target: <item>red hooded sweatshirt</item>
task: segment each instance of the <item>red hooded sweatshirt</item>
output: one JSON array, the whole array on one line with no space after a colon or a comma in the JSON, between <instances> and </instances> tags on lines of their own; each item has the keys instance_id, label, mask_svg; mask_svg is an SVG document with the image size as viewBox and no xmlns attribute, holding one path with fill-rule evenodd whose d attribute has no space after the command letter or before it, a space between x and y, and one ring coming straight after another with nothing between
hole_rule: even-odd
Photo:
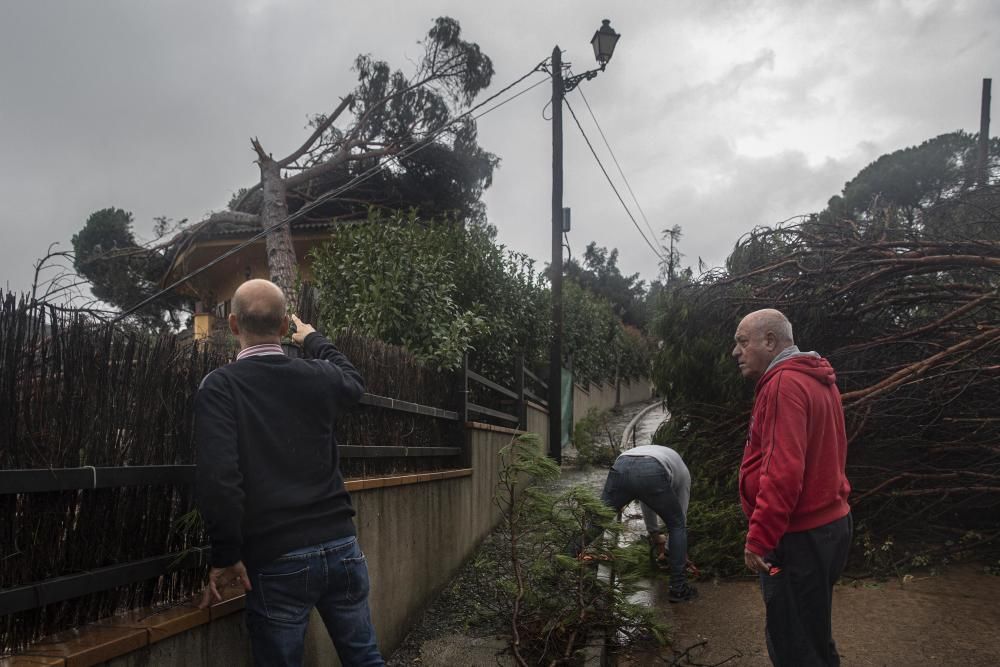
<instances>
[{"instance_id":1,"label":"red hooded sweatshirt","mask_svg":"<svg viewBox=\"0 0 1000 667\"><path fill-rule=\"evenodd\" d=\"M748 437L740 470L739 485L743 511L750 521L745 548L762 557L773 551L784 533L804 531L830 523L847 515L850 510L847 500L850 490L845 471L847 447L843 410L833 368L822 356L796 355L777 364L764 374L757 383L755 400Z\"/></svg>"}]
</instances>

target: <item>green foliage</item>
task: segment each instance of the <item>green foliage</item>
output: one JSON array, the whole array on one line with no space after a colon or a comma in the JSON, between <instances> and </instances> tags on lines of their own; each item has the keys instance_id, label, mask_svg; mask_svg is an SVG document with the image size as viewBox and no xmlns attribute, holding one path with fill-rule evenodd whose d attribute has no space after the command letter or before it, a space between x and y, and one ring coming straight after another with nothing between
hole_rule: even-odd
<instances>
[{"instance_id":1,"label":"green foliage","mask_svg":"<svg viewBox=\"0 0 1000 667\"><path fill-rule=\"evenodd\" d=\"M571 280L565 280L562 287L563 303L563 331L564 349L566 358L572 357L572 365L575 379L582 383L602 382L614 379L614 373L619 354L623 347L623 329L610 304L607 300L597 296Z\"/></svg>"},{"instance_id":2,"label":"green foliage","mask_svg":"<svg viewBox=\"0 0 1000 667\"><path fill-rule=\"evenodd\" d=\"M72 237L75 270L91 283L93 294L97 299L123 309L133 306L159 290L158 282L169 264L169 258L162 252L145 248L136 242L132 226L133 218L131 213L119 208L107 208L96 211L89 216L83 228ZM136 313L137 319L150 328L160 330L170 325L179 328L181 311L188 305L184 298L165 294ZM166 230L167 220L157 219L158 228Z\"/></svg>"},{"instance_id":3,"label":"green foliage","mask_svg":"<svg viewBox=\"0 0 1000 667\"><path fill-rule=\"evenodd\" d=\"M679 242L682 236L682 226L674 224L671 228L664 229L661 236L664 245L660 245L664 255L660 263L660 277L664 283L669 284L680 278L690 279L692 271L689 267L684 270L680 269L680 262L684 255L679 250Z\"/></svg>"},{"instance_id":4,"label":"green foliage","mask_svg":"<svg viewBox=\"0 0 1000 667\"><path fill-rule=\"evenodd\" d=\"M364 185L348 198L339 198L322 209L327 215L350 218L364 215L367 208L373 205L387 211L416 209L424 219L452 216L485 225L485 209L480 196L490 186L499 158L479 146L476 121L470 117L451 123L491 83L493 74L492 62L477 44L463 39L459 22L449 17L437 18L420 44L422 51L407 73L370 54L360 54L353 63L358 82L352 94L353 127L330 127L302 163L309 168L339 157L341 151L364 153L391 148L396 155L395 168L378 170L366 177ZM312 180L313 194L335 189L378 164L378 156L350 160ZM260 198L236 196L229 205L236 210L256 211ZM319 113L309 121L313 129L323 124L328 116ZM296 195L290 192L290 211L300 205ZM420 144L419 151L406 150Z\"/></svg>"},{"instance_id":5,"label":"green foliage","mask_svg":"<svg viewBox=\"0 0 1000 667\"><path fill-rule=\"evenodd\" d=\"M447 250L448 226L425 226L413 216L406 218L400 216L384 221L373 215L368 224L345 225L334 233L331 240L314 251L314 274L321 297L321 326L330 333L353 329L365 335L390 343L404 345L419 361L443 368L454 368L460 365L464 351L469 347L474 336L486 328L483 319L457 305L454 263Z\"/></svg>"},{"instance_id":6,"label":"green foliage","mask_svg":"<svg viewBox=\"0 0 1000 667\"><path fill-rule=\"evenodd\" d=\"M491 228L470 224L464 226L451 222L451 232L441 242L453 261L457 302L483 321L484 327L471 340L473 366L478 372L501 382L512 381L515 355L523 352L528 368L539 368L547 357L549 343L550 297L542 276L535 268L534 261L524 254L511 251L496 242Z\"/></svg>"},{"instance_id":7,"label":"green foliage","mask_svg":"<svg viewBox=\"0 0 1000 667\"><path fill-rule=\"evenodd\" d=\"M655 439L681 452L693 476L689 519L693 558L702 568L724 574L740 574L744 520L738 504L737 476L752 400L752 386L741 378L731 358L733 332L743 314L764 307L780 308L793 323L797 343L831 358L844 396L850 445L847 474L856 492L852 502L859 527L855 562L877 571L892 571L902 563L923 563L927 550L905 551L909 545L927 544L932 530L953 554L991 547L986 539L949 548L947 527L995 535L996 522L985 519L984 509L996 507L996 492L964 493L960 484L975 485L983 475L995 475L995 384L981 379L994 365L999 342L987 337L998 316L996 266L1000 193L995 185L975 185L973 178L975 136L955 132L882 157L853 178L827 209L796 224L757 228L738 241L722 272L656 287L653 329L664 342L653 363L653 377L673 416ZM865 400L866 391L916 363L919 371ZM1000 142L992 139L988 174L996 181ZM963 342L954 353L941 353Z\"/></svg>"},{"instance_id":8,"label":"green foliage","mask_svg":"<svg viewBox=\"0 0 1000 667\"><path fill-rule=\"evenodd\" d=\"M856 531L863 553L863 562L866 570L883 574L890 573L894 575L902 573L895 561L894 541L891 535L881 539L873 534L869 528L863 524L858 526ZM917 557L916 561L919 567L928 563Z\"/></svg>"},{"instance_id":9,"label":"green foliage","mask_svg":"<svg viewBox=\"0 0 1000 667\"><path fill-rule=\"evenodd\" d=\"M643 333L648 323L646 291L638 273L625 277L618 266L618 251L597 246L596 242L590 242L585 251L582 265L574 259L566 263L563 290L564 343L568 358L571 353L575 375L584 382L616 381L616 377L631 379L648 376L653 342Z\"/></svg>"},{"instance_id":10,"label":"green foliage","mask_svg":"<svg viewBox=\"0 0 1000 667\"><path fill-rule=\"evenodd\" d=\"M957 131L929 139L918 146L905 148L882 156L859 172L857 176L845 185L842 195L831 201L830 209L844 212L850 219L860 219L876 210L892 206L900 209L911 222L915 211L925 209L962 190L966 190L974 186L978 135ZM991 140L994 161L1000 145L1000 138Z\"/></svg>"},{"instance_id":11,"label":"green foliage","mask_svg":"<svg viewBox=\"0 0 1000 667\"><path fill-rule=\"evenodd\" d=\"M705 404L736 405L749 399L745 384L735 371L731 355L735 324L727 318L721 316L716 304L725 299L738 299L742 296L740 287L710 290L705 283L697 285L684 285L666 288L660 292L654 330L664 343L653 361L653 378L675 417L675 423L683 414L693 411L698 413L698 406Z\"/></svg>"},{"instance_id":12,"label":"green foliage","mask_svg":"<svg viewBox=\"0 0 1000 667\"><path fill-rule=\"evenodd\" d=\"M365 335L404 346L421 360L440 368L457 368L466 349L471 350L472 368L497 381L510 383L516 354L523 353L529 369L545 366L549 343L550 295L530 258L496 243L491 228L450 219L425 223L414 215L371 213L367 224L347 224L338 228L328 242L313 251L313 269L322 305L321 324L332 332L353 328ZM567 280L564 287L564 347L567 358L572 356L575 375L581 382L614 382L616 369L621 378L647 377L652 343L635 328L624 328L608 301Z\"/></svg>"},{"instance_id":13,"label":"green foliage","mask_svg":"<svg viewBox=\"0 0 1000 667\"><path fill-rule=\"evenodd\" d=\"M627 276L623 275L618 265L618 250L597 246L596 242L591 242L586 246L582 266L577 260L571 259L563 265L566 278L574 281L594 294L604 298L611 304L613 312L626 324L639 328L644 328L647 320L644 299L645 289L638 273Z\"/></svg>"},{"instance_id":14,"label":"green foliage","mask_svg":"<svg viewBox=\"0 0 1000 667\"><path fill-rule=\"evenodd\" d=\"M574 428L572 439L573 445L578 454L578 462L590 465L608 467L613 464L620 452L620 443L612 433L609 427L610 412L591 408L584 417L577 422Z\"/></svg>"},{"instance_id":15,"label":"green foliage","mask_svg":"<svg viewBox=\"0 0 1000 667\"><path fill-rule=\"evenodd\" d=\"M811 224L839 228L840 232L873 242L904 239L918 239L927 234L955 232L953 219L941 220L940 207L951 208L948 203L972 191L975 185L979 135L958 131L930 139L917 146L905 148L882 156L861 170L858 175L846 184L841 194L830 198L827 209L812 218ZM1000 138L991 138L989 144L986 177L994 183L1000 170Z\"/></svg>"},{"instance_id":16,"label":"green foliage","mask_svg":"<svg viewBox=\"0 0 1000 667\"><path fill-rule=\"evenodd\" d=\"M560 468L540 452L538 436L528 435L516 439L501 452L502 462L495 500L502 513L501 532L507 548L492 553L497 560L484 570L493 573L492 589L496 608L508 618L507 627L513 628L512 649L520 664L575 664L586 645L601 642L628 644L641 637L653 637L664 643L663 629L654 619L652 610L630 602L629 597L636 592L635 583L646 562L645 550L617 547L620 529L613 512L588 490L577 486L555 496L544 491L544 482L556 479ZM595 527L608 535L587 548L591 562L568 556L571 547L587 541ZM613 572L610 578L597 577L593 562L608 562Z\"/></svg>"},{"instance_id":17,"label":"green foliage","mask_svg":"<svg viewBox=\"0 0 1000 667\"><path fill-rule=\"evenodd\" d=\"M453 220L425 223L412 216L372 214L367 224L342 225L332 236L330 241L313 252L315 277L325 309L320 320L332 331L354 328L380 340L403 345L422 360L443 369L460 366L463 353L470 348L475 369L499 381L511 381L515 355L523 351L529 365L538 367L547 351L548 296L531 261L525 255L511 252L494 242L490 229Z\"/></svg>"},{"instance_id":18,"label":"green foliage","mask_svg":"<svg viewBox=\"0 0 1000 667\"><path fill-rule=\"evenodd\" d=\"M720 483L703 474L692 479L692 494L687 517L688 540L690 545L689 556L705 575L725 577L743 575L747 573L743 557L746 528L746 519L738 503L732 502L737 493L735 479Z\"/></svg>"},{"instance_id":19,"label":"green foliage","mask_svg":"<svg viewBox=\"0 0 1000 667\"><path fill-rule=\"evenodd\" d=\"M655 345L654 340L635 327L624 325L622 329L622 334L617 340L619 346L618 355L618 374L620 378L631 380L650 377L651 369L651 362L655 352Z\"/></svg>"}]
</instances>

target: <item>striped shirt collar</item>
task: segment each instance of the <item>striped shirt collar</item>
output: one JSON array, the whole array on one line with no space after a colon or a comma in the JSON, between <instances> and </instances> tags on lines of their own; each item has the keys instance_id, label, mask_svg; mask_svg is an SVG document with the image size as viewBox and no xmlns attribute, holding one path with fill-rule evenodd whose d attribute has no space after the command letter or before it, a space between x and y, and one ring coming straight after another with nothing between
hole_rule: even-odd
<instances>
[{"instance_id":1,"label":"striped shirt collar","mask_svg":"<svg viewBox=\"0 0 1000 667\"><path fill-rule=\"evenodd\" d=\"M261 344L247 347L242 349L237 355L236 360L238 361L242 359L255 356L276 355L284 355L284 352L280 344Z\"/></svg>"}]
</instances>

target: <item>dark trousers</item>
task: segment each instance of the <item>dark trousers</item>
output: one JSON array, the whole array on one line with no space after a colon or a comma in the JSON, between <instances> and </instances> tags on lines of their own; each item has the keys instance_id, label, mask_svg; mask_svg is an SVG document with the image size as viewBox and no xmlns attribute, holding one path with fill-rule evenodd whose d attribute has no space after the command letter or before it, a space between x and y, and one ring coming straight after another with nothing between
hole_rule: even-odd
<instances>
[{"instance_id":1,"label":"dark trousers","mask_svg":"<svg viewBox=\"0 0 1000 667\"><path fill-rule=\"evenodd\" d=\"M853 517L849 514L841 519L807 531L785 534L774 551L764 559L773 565L769 574L761 574L761 585L766 608L766 637L769 656L775 667L839 666L840 660L832 635L832 601L833 587L845 567L853 530Z\"/></svg>"}]
</instances>

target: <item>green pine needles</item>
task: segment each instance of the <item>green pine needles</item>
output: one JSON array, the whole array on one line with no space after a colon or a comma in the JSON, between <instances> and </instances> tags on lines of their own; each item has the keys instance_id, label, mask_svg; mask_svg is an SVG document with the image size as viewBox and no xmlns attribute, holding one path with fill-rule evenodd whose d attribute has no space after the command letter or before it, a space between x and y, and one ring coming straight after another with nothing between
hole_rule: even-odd
<instances>
[{"instance_id":1,"label":"green pine needles","mask_svg":"<svg viewBox=\"0 0 1000 667\"><path fill-rule=\"evenodd\" d=\"M628 646L641 639L664 643L664 628L656 622L652 609L630 602L647 557L645 547L620 547L621 526L612 510L603 505L595 495L583 487L574 487L560 494L549 493L544 488L561 474L557 465L542 454L538 436L529 433L512 441L501 453L502 462L494 501L502 512L500 537L503 547L491 552L496 561L489 570L498 573L489 589L496 597L495 609L506 618L510 634L511 651L518 665L576 665L586 653ZM583 558L573 557L574 547L587 542L587 536L603 532L603 536L587 546Z\"/></svg>"}]
</instances>

